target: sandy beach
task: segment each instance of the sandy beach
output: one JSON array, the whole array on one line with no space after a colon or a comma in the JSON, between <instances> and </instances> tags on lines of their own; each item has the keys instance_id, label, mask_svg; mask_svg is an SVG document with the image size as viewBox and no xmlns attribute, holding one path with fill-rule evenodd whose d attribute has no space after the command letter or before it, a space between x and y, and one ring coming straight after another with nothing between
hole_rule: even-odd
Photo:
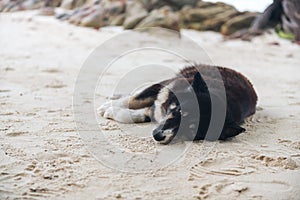
<instances>
[{"instance_id":1,"label":"sandy beach","mask_svg":"<svg viewBox=\"0 0 300 200\"><path fill-rule=\"evenodd\" d=\"M272 32L258 37L251 42L235 40L225 42L221 34L213 32L199 32L191 30L182 30L182 35L192 39L204 49L212 62L217 65L229 67L241 72L249 78L257 91L259 100L256 114L248 119L243 126L248 131L228 141L209 143L213 147L203 159L202 152L203 142L193 143L190 149L174 162L163 168L143 173L122 172L118 169L107 167L96 158L78 132L74 121L73 98L75 83L81 67L92 52L104 42L121 32L119 28L106 28L98 30L78 27L57 20L52 17L38 16L35 10L13 13L1 13L0 18L0 72L0 199L155 199L299 199L300 195L300 93L300 46L280 38ZM157 147L150 132L143 133L144 138L134 138L130 133L134 125L123 125L99 117L100 127L109 138L125 148L127 152L147 153ZM97 107L108 100L111 90L122 71L113 70L106 75L105 89L96 92ZM178 63L165 60L163 62L176 65L176 70L183 66ZM171 75L163 71L160 78L167 78ZM144 43L143 38L137 38L136 43ZM149 130L155 126L150 123ZM124 70L128 69L124 63ZM157 148L170 148L166 146ZM148 77L138 77L144 79Z\"/></svg>"}]
</instances>

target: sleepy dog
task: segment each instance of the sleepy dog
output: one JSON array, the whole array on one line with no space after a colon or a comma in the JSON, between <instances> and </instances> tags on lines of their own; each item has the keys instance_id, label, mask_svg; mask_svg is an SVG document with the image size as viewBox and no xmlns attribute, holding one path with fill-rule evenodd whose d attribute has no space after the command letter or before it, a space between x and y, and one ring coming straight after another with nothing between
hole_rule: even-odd
<instances>
[{"instance_id":1,"label":"sleepy dog","mask_svg":"<svg viewBox=\"0 0 300 200\"><path fill-rule=\"evenodd\" d=\"M201 140L205 139L210 140L224 140L228 138L233 137L245 131L245 129L240 126L247 117L254 114L257 101L257 95L252 85L248 79L240 73L228 68L210 66L208 65L195 64L195 65L183 68L175 77L153 85L131 96L124 97L104 104L98 108L99 114L105 118L114 120L123 123L140 123L153 121L158 122L158 126L154 129L152 133L155 140L162 144L169 144L173 139L188 140ZM212 116L212 101L213 98L217 101L216 107L224 107L224 117L220 133L216 134L212 137L207 136ZM222 84L225 98L219 97L222 92L222 88ZM215 71L217 70L221 78L217 77Z\"/></svg>"}]
</instances>

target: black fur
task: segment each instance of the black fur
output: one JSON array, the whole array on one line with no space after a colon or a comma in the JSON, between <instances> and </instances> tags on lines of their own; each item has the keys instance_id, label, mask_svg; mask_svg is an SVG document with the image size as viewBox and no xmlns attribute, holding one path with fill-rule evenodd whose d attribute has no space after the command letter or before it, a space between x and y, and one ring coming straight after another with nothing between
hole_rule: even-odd
<instances>
[{"instance_id":1,"label":"black fur","mask_svg":"<svg viewBox=\"0 0 300 200\"><path fill-rule=\"evenodd\" d=\"M173 83L173 89L180 95L182 95L184 100L180 106L176 96L170 90L168 97L165 102L161 105L166 112L166 116L172 114L172 117L163 122L165 124L160 124L153 132L154 138L158 140L164 139L163 131L173 128L175 133L173 138L177 137L184 140L200 140L204 139L211 140L224 140L228 138L233 137L245 131L245 129L239 126L242 124L245 118L255 113L255 109L257 100L257 96L249 80L241 74L231 69L221 67L213 68L207 65L198 65L184 68L177 76L173 78L154 85L146 89L144 94L140 94L137 98L145 97L151 95L155 95L154 100L155 101L161 90L166 84ZM211 99L213 94L216 100L217 98L217 107L226 106L226 117L221 134L213 131L207 136L207 132L211 122L211 108L212 104ZM191 115L184 120L190 123L184 124L180 124L183 116L178 114L178 108L182 114L182 112L192 113L195 112L195 108L190 106L189 98L191 99L189 92L185 92L187 86L181 83L183 79L188 81L191 85L197 97L198 104L200 109L200 120L196 122L195 120L195 116ZM219 95L221 90L220 84L224 84L226 95L226 99L222 99ZM168 111L168 107L174 103L178 106L174 109ZM183 129L183 133L177 133L179 125L184 127ZM196 124L198 127L197 131L189 127L191 127ZM215 73L216 68L221 76L221 81L218 77L218 73ZM154 108L158 110L162 108Z\"/></svg>"}]
</instances>

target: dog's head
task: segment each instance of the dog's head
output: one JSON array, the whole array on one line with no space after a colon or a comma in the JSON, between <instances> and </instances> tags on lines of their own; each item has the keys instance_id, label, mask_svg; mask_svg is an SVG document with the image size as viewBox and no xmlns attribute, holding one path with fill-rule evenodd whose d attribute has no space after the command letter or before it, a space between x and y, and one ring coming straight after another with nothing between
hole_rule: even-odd
<instances>
[{"instance_id":1,"label":"dog's head","mask_svg":"<svg viewBox=\"0 0 300 200\"><path fill-rule=\"evenodd\" d=\"M211 104L209 92L207 86L199 72L194 77L190 85L185 78L175 80L169 85L164 88L160 93L155 104L155 119L158 120L159 124L153 131L153 138L163 144L167 144L173 140L194 140L200 129L205 134L210 120ZM201 121L200 118L200 109L201 111Z\"/></svg>"}]
</instances>

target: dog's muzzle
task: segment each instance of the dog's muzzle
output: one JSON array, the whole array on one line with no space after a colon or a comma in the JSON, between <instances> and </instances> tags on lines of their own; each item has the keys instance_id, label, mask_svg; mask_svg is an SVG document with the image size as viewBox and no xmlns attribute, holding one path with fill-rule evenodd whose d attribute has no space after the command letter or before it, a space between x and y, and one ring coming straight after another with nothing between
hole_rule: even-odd
<instances>
[{"instance_id":1,"label":"dog's muzzle","mask_svg":"<svg viewBox=\"0 0 300 200\"><path fill-rule=\"evenodd\" d=\"M161 144L166 144L170 143L175 136L176 135L172 132L174 131L170 129L166 130L157 129L153 130L153 135L154 139L160 143Z\"/></svg>"},{"instance_id":2,"label":"dog's muzzle","mask_svg":"<svg viewBox=\"0 0 300 200\"><path fill-rule=\"evenodd\" d=\"M163 131L159 129L154 129L153 132L153 136L155 140L159 142L164 140L166 137L163 133Z\"/></svg>"}]
</instances>

